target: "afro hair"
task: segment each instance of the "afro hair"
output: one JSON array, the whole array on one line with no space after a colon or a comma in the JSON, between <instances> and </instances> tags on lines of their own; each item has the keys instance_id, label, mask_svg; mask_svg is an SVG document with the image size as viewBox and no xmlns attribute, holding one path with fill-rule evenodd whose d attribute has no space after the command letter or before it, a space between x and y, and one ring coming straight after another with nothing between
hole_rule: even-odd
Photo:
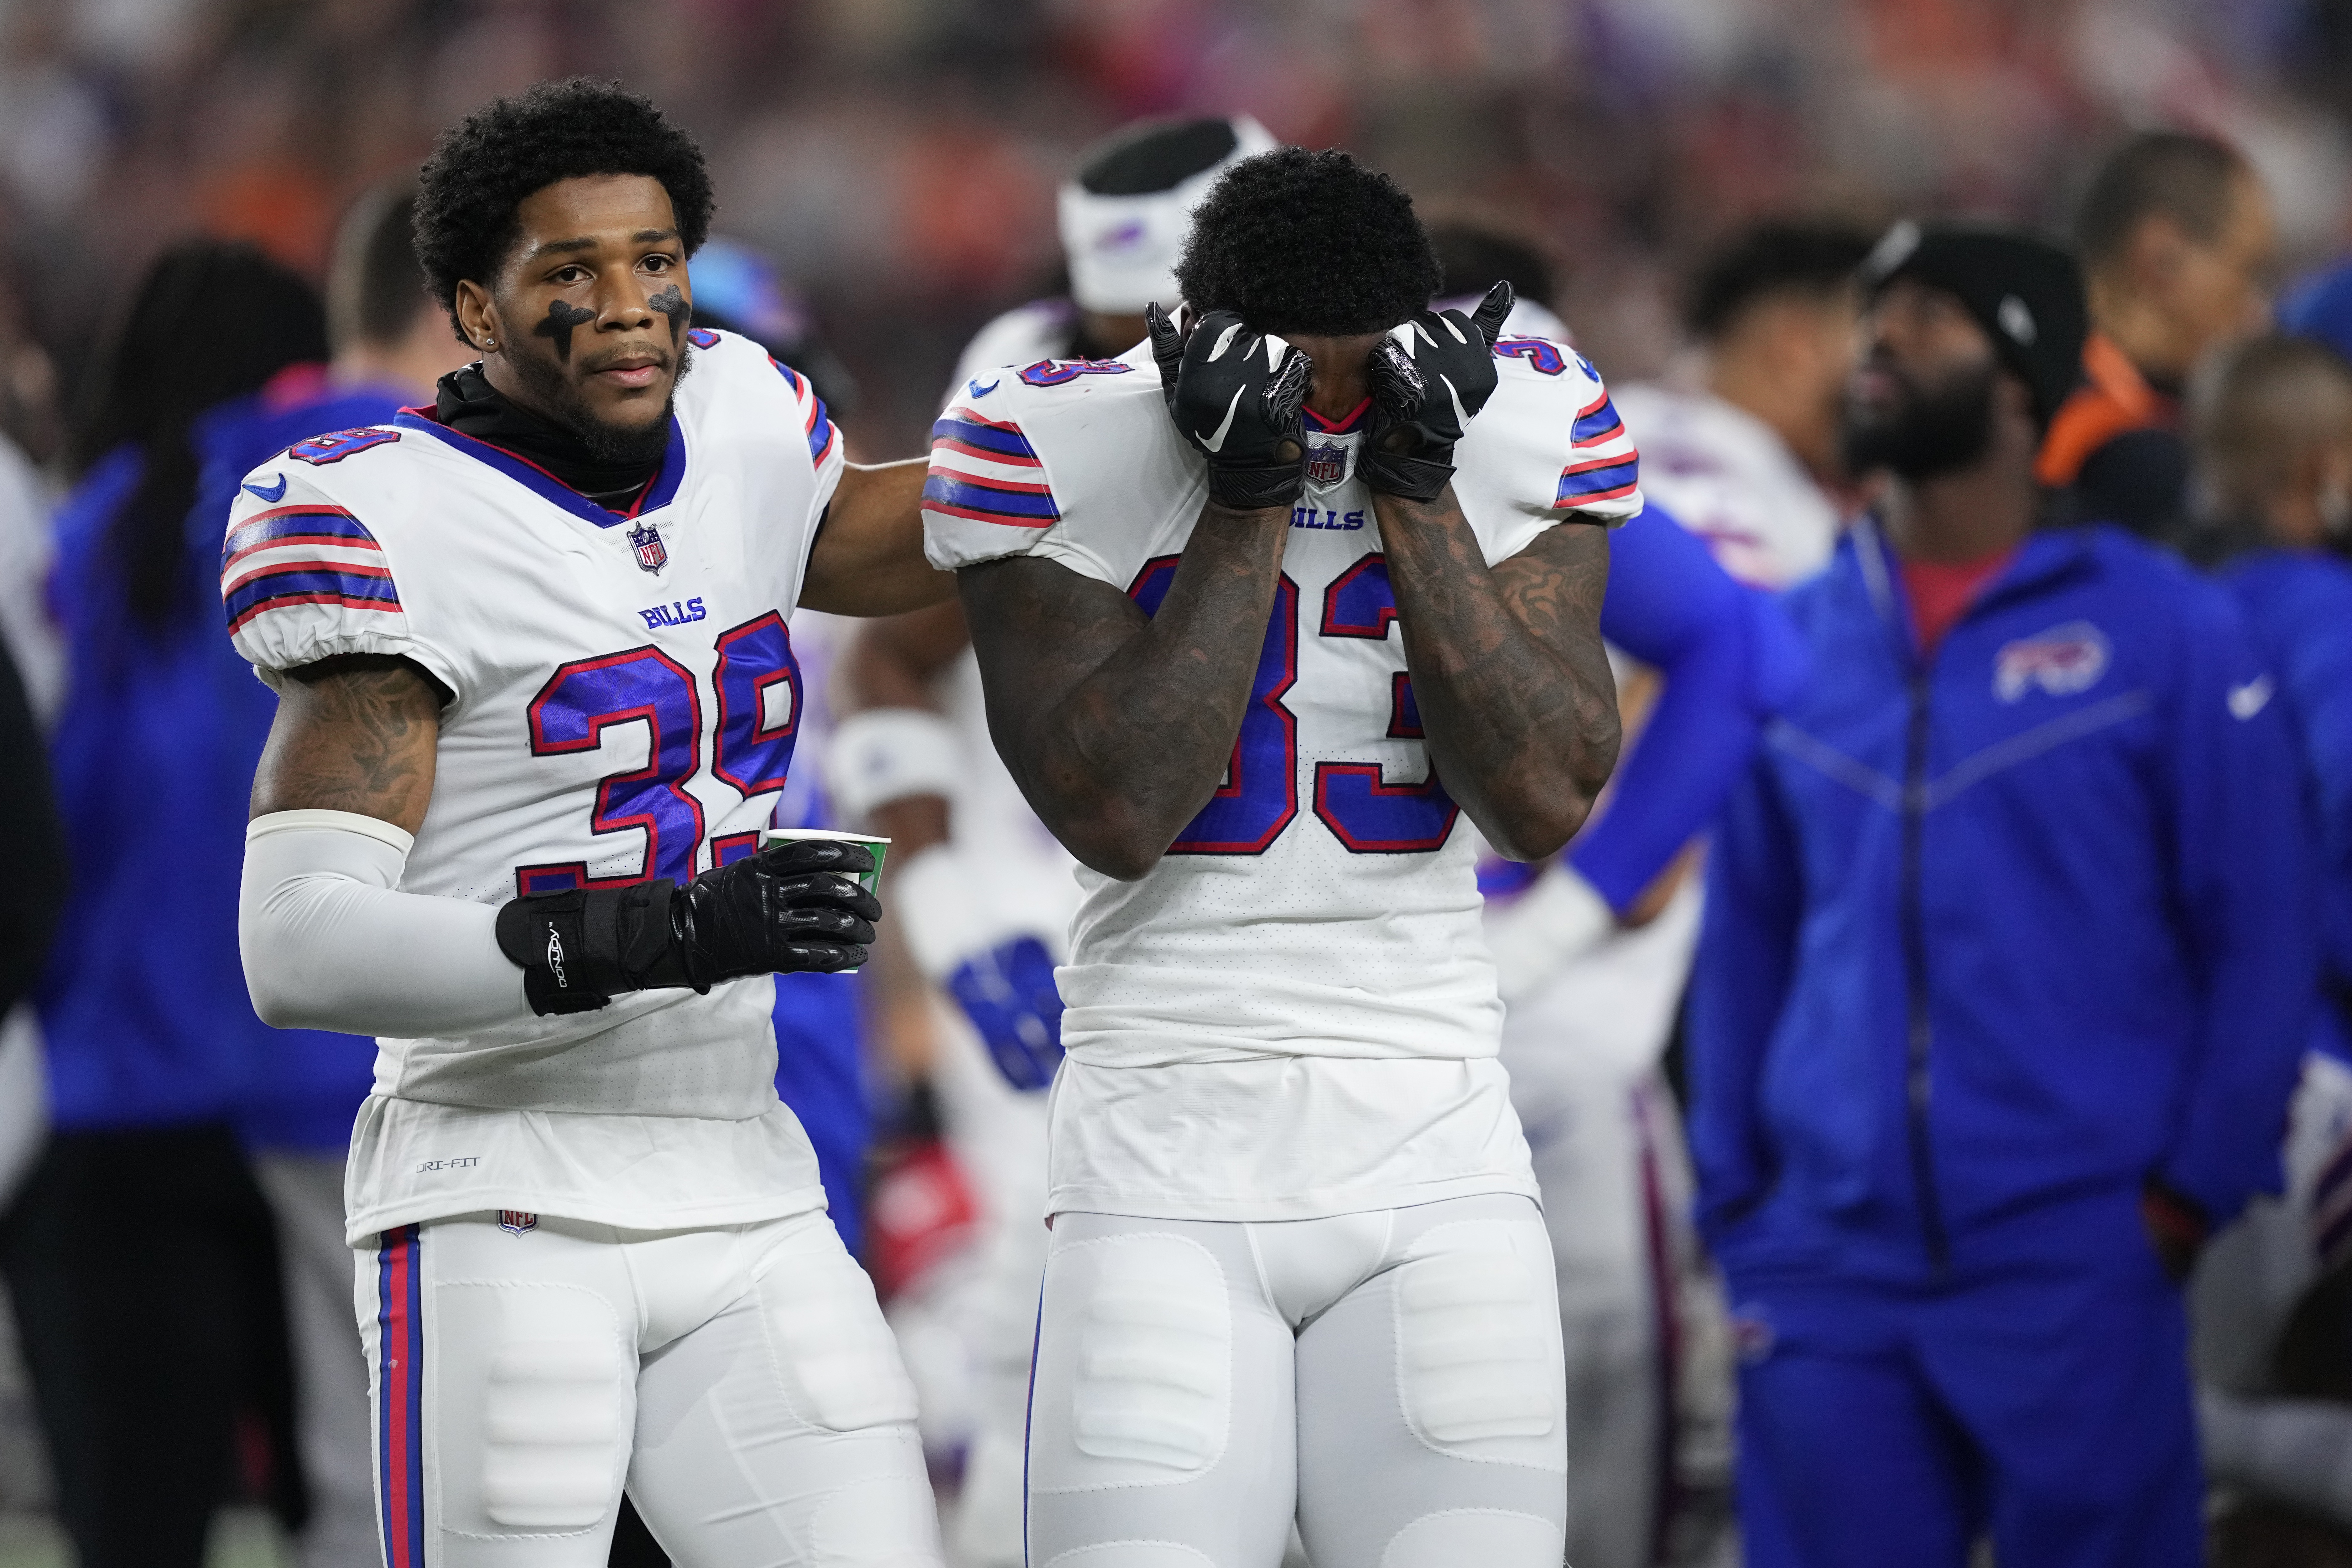
<instances>
[{"instance_id":1,"label":"afro hair","mask_svg":"<svg viewBox=\"0 0 2352 1568\"><path fill-rule=\"evenodd\" d=\"M1196 311L1232 310L1258 330L1339 337L1382 331L1423 311L1443 284L1442 267L1407 194L1388 176L1361 164L1343 151L1285 148L1246 159L1225 172L1198 206L1177 278L1185 299Z\"/></svg>"},{"instance_id":2,"label":"afro hair","mask_svg":"<svg viewBox=\"0 0 2352 1568\"><path fill-rule=\"evenodd\" d=\"M454 316L457 283L465 278L486 283L496 272L520 233L519 205L533 193L565 179L604 174L639 174L658 180L670 197L682 246L690 256L708 236L715 206L713 189L701 152L691 136L668 121L653 103L617 83L577 78L540 84L515 97L496 99L445 131L420 171L414 218L415 246L432 293Z\"/></svg>"}]
</instances>

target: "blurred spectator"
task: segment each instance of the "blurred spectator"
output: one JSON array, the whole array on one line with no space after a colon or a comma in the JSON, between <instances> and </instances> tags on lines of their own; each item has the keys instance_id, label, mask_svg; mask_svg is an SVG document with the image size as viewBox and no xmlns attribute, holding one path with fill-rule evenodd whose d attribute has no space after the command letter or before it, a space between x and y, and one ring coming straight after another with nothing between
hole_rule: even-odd
<instances>
[{"instance_id":1,"label":"blurred spectator","mask_svg":"<svg viewBox=\"0 0 2352 1568\"><path fill-rule=\"evenodd\" d=\"M1618 668L1626 736L1623 758L1608 794L1569 851L1547 865L1481 860L1486 929L1507 1011L1502 1053L1540 1188L1556 1264L1566 1374L1570 1500L1566 1554L1583 1568L1644 1568L1651 1563L1708 1563L1730 1549L1730 1361L1720 1286L1686 1221L1692 1181L1679 1116L1661 1070L1696 933L1698 898L1684 874L1684 850L1744 770L1770 714L1801 675L1801 657L1787 622L1761 595L1740 588L1664 507L1655 504L1612 537L1610 581L1600 626ZM1519 295L1497 347L1541 362L1568 332L1549 307L1555 275L1541 250L1524 237L1482 217L1432 225L1446 298L1473 307L1497 280Z\"/></svg>"},{"instance_id":2,"label":"blurred spectator","mask_svg":"<svg viewBox=\"0 0 2352 1568\"><path fill-rule=\"evenodd\" d=\"M2281 332L2322 342L2340 355L2352 360L2352 262L2337 262L2301 277L2284 293L2278 308L2278 326Z\"/></svg>"},{"instance_id":3,"label":"blurred spectator","mask_svg":"<svg viewBox=\"0 0 2352 1568\"><path fill-rule=\"evenodd\" d=\"M0 847L6 859L6 885L16 890L0 926L0 1019L14 1019L17 1004L30 996L42 969L58 916L68 894L68 869L40 729L6 645L0 643L0 821L7 824ZM42 1124L39 1062L26 1053L37 1050L31 1032L14 1030L0 1041L0 1218L7 1213L11 1198L37 1151Z\"/></svg>"},{"instance_id":4,"label":"blurred spectator","mask_svg":"<svg viewBox=\"0 0 2352 1568\"><path fill-rule=\"evenodd\" d=\"M1642 454L1643 491L1706 540L1725 570L1750 584L1778 588L1801 580L1826 565L1843 521L1837 493L1844 478L1838 444L1842 399L1857 349L1859 295L1853 274L1869 248L1867 235L1836 224L1770 220L1742 231L1702 263L1689 288L1685 319L1697 351L1678 382L1622 386L1615 399Z\"/></svg>"},{"instance_id":5,"label":"blurred spectator","mask_svg":"<svg viewBox=\"0 0 2352 1568\"><path fill-rule=\"evenodd\" d=\"M963 349L950 382L950 393L988 370L1052 359L1114 359L1143 340L1145 307L1156 302L1173 311L1179 298L1172 269L1189 229L1192 210L1230 163L1278 145L1256 120L1244 117L1145 120L1121 128L1083 150L1058 195L1059 232L1068 279L1068 294L1033 300L990 321Z\"/></svg>"},{"instance_id":6,"label":"blurred spectator","mask_svg":"<svg viewBox=\"0 0 2352 1568\"><path fill-rule=\"evenodd\" d=\"M199 971L178 1004L181 1026L241 1043L247 1072L236 1122L278 1224L297 1371L300 1454L314 1507L298 1546L304 1568L359 1568L378 1557L365 1366L358 1353L342 1199L344 1158L353 1121L373 1083L373 1041L337 1033L269 1029L256 1017L245 991L233 928L233 887L242 870L247 798L278 704L229 644L217 607L207 601L192 633L154 653L144 679L176 695L178 727L202 726L175 754L175 783L184 801L174 851L205 889L204 900L150 921L149 940L173 943ZM330 363L297 362L278 371L257 391L207 409L193 428L202 475L185 530L189 570L217 562L231 506L247 475L308 435L389 422L403 406L430 402L438 375L473 357L427 294L410 236L412 201L404 186L387 186L364 195L341 223L329 277ZM142 721L137 695L125 692L117 720Z\"/></svg>"},{"instance_id":7,"label":"blurred spectator","mask_svg":"<svg viewBox=\"0 0 2352 1568\"><path fill-rule=\"evenodd\" d=\"M732 331L757 340L777 360L808 377L835 419L854 413L857 399L856 381L818 331L805 301L782 277L774 263L752 246L721 236L712 236L688 261L696 324Z\"/></svg>"},{"instance_id":8,"label":"blurred spectator","mask_svg":"<svg viewBox=\"0 0 2352 1568\"><path fill-rule=\"evenodd\" d=\"M85 1568L195 1568L214 1509L238 1480L240 1421L268 1438L268 1499L290 1527L306 1512L293 1428L279 1253L271 1218L234 1128L257 1066L235 942L236 858L247 781L221 765L217 748L243 741L223 719L217 649L224 640L211 583L218 531L190 540L201 459L191 434L202 412L326 352L321 310L307 285L248 248L199 241L170 249L152 267L119 328L73 448L81 480L60 511L54 598L68 642L68 695L51 750L76 878L39 996L56 1131L0 1234L0 1248L59 1489L60 1514Z\"/></svg>"},{"instance_id":9,"label":"blurred spectator","mask_svg":"<svg viewBox=\"0 0 2352 1568\"><path fill-rule=\"evenodd\" d=\"M2277 229L2269 193L2251 165L2230 145L2209 137L2164 131L2133 137L2101 166L2081 204L2074 230L2085 276L2093 331L2083 352L2083 380L2052 422L2035 471L2043 486L2072 490L2071 514L2084 520L2116 522L2145 538L2178 542L2187 519L2188 451L2180 426L2180 403L2189 378L2210 354L2268 324Z\"/></svg>"},{"instance_id":10,"label":"blurred spectator","mask_svg":"<svg viewBox=\"0 0 2352 1568\"><path fill-rule=\"evenodd\" d=\"M2236 540L2241 551L2221 578L2245 608L2248 625L2277 673L2281 700L2302 742L2305 788L2318 813L2324 985L2284 1152L2290 1182L2284 1201L2259 1200L2200 1269L2193 1298L2201 1433L2209 1468L2226 1498L2216 1544L2227 1568L2326 1536L2342 1561L2352 1560L2352 569L2337 554L2352 524L2352 366L2319 342L2265 337L2234 352L2195 399L2194 435L2203 503L2214 538Z\"/></svg>"},{"instance_id":11,"label":"blurred spectator","mask_svg":"<svg viewBox=\"0 0 2352 1568\"><path fill-rule=\"evenodd\" d=\"M2001 1562L2089 1568L2185 1568L2202 1560L2201 1492L2179 1288L2204 1232L2279 1182L2277 1134L2305 1042L2315 975L2312 857L2285 706L2227 594L2109 525L2038 530L2033 454L2074 376L2084 329L2077 269L2063 250L2013 229L1901 225L1872 256L1865 362L1853 382L1849 454L1890 477L1882 511L1851 528L1830 569L1787 600L1813 655L1813 677L1776 725L1715 841L1689 1042L1701 1221L1728 1277L1741 1347L1740 1512L1751 1567L1961 1568L1982 1536Z\"/></svg>"}]
</instances>

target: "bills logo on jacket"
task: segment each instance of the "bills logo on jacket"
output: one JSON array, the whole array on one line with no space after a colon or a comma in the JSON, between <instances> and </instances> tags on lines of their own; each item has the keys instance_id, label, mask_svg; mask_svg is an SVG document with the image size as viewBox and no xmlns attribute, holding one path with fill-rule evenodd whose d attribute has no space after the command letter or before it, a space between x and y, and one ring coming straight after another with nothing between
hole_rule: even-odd
<instances>
[{"instance_id":1,"label":"bills logo on jacket","mask_svg":"<svg viewBox=\"0 0 2352 1568\"><path fill-rule=\"evenodd\" d=\"M2087 690L2104 675L2111 660L2111 645L2103 632L2088 622L2071 622L2003 645L1996 654L1994 690L2002 702L2016 703L2035 687L2053 696L2071 695Z\"/></svg>"}]
</instances>

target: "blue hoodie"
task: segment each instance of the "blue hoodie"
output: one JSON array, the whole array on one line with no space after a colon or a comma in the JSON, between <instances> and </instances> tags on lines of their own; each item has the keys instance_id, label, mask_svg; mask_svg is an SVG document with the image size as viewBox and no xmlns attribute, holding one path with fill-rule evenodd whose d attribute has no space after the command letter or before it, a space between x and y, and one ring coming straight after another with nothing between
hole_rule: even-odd
<instances>
[{"instance_id":1,"label":"blue hoodie","mask_svg":"<svg viewBox=\"0 0 2352 1568\"><path fill-rule=\"evenodd\" d=\"M2033 535L1927 656L1917 650L1900 575L1873 523L1852 531L1830 569L1785 601L1812 655L1810 685L1781 710L1719 829L1691 1008L1692 1138L1703 1226L1734 1277L1792 1265L1815 1277L1902 1281L1949 1265L2074 1257L2118 1244L2112 1228L2151 1176L2195 1201L2216 1226L2278 1181L2281 1127L2305 1038L2315 966L2314 854L2286 710L2229 596L2178 562L2106 525Z\"/></svg>"},{"instance_id":2,"label":"blue hoodie","mask_svg":"<svg viewBox=\"0 0 2352 1568\"><path fill-rule=\"evenodd\" d=\"M2235 560L2221 578L2243 607L2249 630L2278 674L2288 715L2294 726L2305 764L2305 782L2316 820L2322 881L2324 963L2328 988L2343 1005L2352 1004L2352 564L2321 553L2268 549ZM2328 1033L2340 1038L2342 1018L2329 1018Z\"/></svg>"}]
</instances>

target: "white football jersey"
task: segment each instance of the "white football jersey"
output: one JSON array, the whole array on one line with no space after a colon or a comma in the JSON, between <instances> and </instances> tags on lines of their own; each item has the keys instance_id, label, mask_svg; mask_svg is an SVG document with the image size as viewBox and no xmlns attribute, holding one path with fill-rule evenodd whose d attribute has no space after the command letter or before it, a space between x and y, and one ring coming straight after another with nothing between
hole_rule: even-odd
<instances>
[{"instance_id":1,"label":"white football jersey","mask_svg":"<svg viewBox=\"0 0 2352 1568\"><path fill-rule=\"evenodd\" d=\"M1643 483L1647 493L1704 541L1727 572L1750 586L1780 590L1810 577L1827 564L1843 526L1839 510L1775 431L1753 415L1712 393L1644 384L1622 388L1616 400L1643 453Z\"/></svg>"},{"instance_id":2,"label":"white football jersey","mask_svg":"<svg viewBox=\"0 0 2352 1568\"><path fill-rule=\"evenodd\" d=\"M224 546L223 596L236 647L265 677L340 653L380 653L409 658L446 687L433 794L401 890L495 905L520 894L693 874L751 852L783 792L798 728L802 680L787 627L819 524L843 469L842 441L807 382L746 339L696 329L693 371L679 384L666 458L648 489L625 515L591 503L530 464L411 411L391 424L314 437L256 469L243 485ZM814 1155L773 1090L772 982L761 978L626 995L596 1012L535 1019L461 1039L381 1040L374 1088L352 1150L353 1231L486 1207L532 1209L619 1224L713 1223L771 1216L815 1202Z\"/></svg>"},{"instance_id":3,"label":"white football jersey","mask_svg":"<svg viewBox=\"0 0 2352 1568\"><path fill-rule=\"evenodd\" d=\"M1429 769L1370 493L1354 471L1367 410L1338 427L1308 416L1308 489L1294 511L1276 599L1233 762L1223 787L1150 873L1127 883L1080 868L1085 895L1061 983L1069 1061L1055 1087L1055 1207L1105 1203L1225 1218L1281 1217L1244 1189L1268 1181L1213 1152L1124 1134L1119 1111L1073 1103L1110 1089L1091 1069L1210 1067L1234 1114L1213 1135L1246 1166L1247 1127L1321 1130L1286 1159L1355 1161L1364 1178L1318 1202L1364 1207L1393 1176L1383 1153L1360 1159L1342 1150L1351 1105L1370 1115L1362 1130L1382 1152L1400 1141L1387 1092L1366 1086L1415 1080L1414 1100L1432 1116L1458 1103L1481 1158L1519 1145L1498 1085L1465 1067L1493 1065L1502 1015L1483 940L1472 834ZM1148 344L1113 361L1057 361L973 379L936 426L925 513L929 555L942 569L1032 554L1115 586L1150 612L1161 601L1206 495L1204 465L1170 423ZM1455 494L1489 563L1501 561L1570 515L1613 523L1640 510L1634 451L1589 362L1549 340L1507 337L1498 343L1499 387L1456 450ZM1423 1075L1322 1073L1315 1086L1284 1066L1305 1059L1333 1067L1413 1062L1436 1071ZM1293 1196L1317 1185L1296 1170L1280 1177Z\"/></svg>"},{"instance_id":4,"label":"white football jersey","mask_svg":"<svg viewBox=\"0 0 2352 1568\"><path fill-rule=\"evenodd\" d=\"M1079 310L1068 297L1050 297L1028 302L1000 314L982 326L960 354L948 400L952 404L974 380L985 381L989 371L1007 367L1018 368L1045 360L1066 358L1078 330Z\"/></svg>"}]
</instances>

